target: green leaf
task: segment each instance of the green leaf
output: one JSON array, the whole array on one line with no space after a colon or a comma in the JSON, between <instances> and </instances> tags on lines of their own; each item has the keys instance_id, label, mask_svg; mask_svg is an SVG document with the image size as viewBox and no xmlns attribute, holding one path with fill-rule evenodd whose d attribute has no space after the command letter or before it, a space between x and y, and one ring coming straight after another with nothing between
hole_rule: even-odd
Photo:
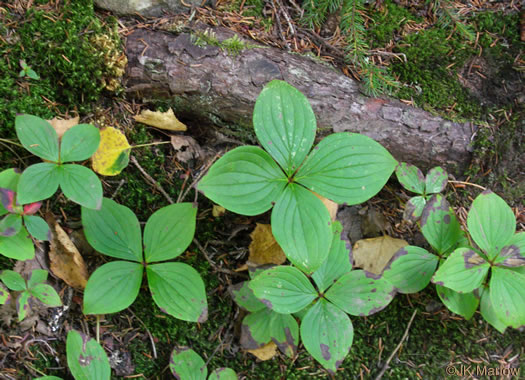
<instances>
[{"instance_id":1,"label":"green leaf","mask_svg":"<svg viewBox=\"0 0 525 380\"><path fill-rule=\"evenodd\" d=\"M347 313L358 316L367 316L375 313L386 307L391 301L395 294L395 290L392 284L391 284L383 278L362 270L354 270L341 277L325 294L325 298Z\"/></svg>"},{"instance_id":2,"label":"green leaf","mask_svg":"<svg viewBox=\"0 0 525 380\"><path fill-rule=\"evenodd\" d=\"M204 360L193 350L187 347L175 347L171 355L169 366L172 373L177 380L206 380L207 374L208 372Z\"/></svg>"},{"instance_id":3,"label":"green leaf","mask_svg":"<svg viewBox=\"0 0 525 380\"><path fill-rule=\"evenodd\" d=\"M30 289L30 293L36 298L46 305L52 307L57 307L62 305L60 298L54 288L47 284L36 284L36 285Z\"/></svg>"},{"instance_id":4,"label":"green leaf","mask_svg":"<svg viewBox=\"0 0 525 380\"><path fill-rule=\"evenodd\" d=\"M39 80L40 78L38 74L33 70L32 69L28 69L26 72L28 77L35 80Z\"/></svg>"},{"instance_id":5,"label":"green leaf","mask_svg":"<svg viewBox=\"0 0 525 380\"><path fill-rule=\"evenodd\" d=\"M439 268L432 279L433 283L446 287L461 293L468 293L480 287L484 280L491 265L483 259L478 253L471 249L467 248L459 248L455 250Z\"/></svg>"},{"instance_id":6,"label":"green leaf","mask_svg":"<svg viewBox=\"0 0 525 380\"><path fill-rule=\"evenodd\" d=\"M281 352L291 358L295 357L297 355L299 340L299 327L295 318L288 314L280 314L273 311L271 315L270 330L271 340L275 343Z\"/></svg>"},{"instance_id":7,"label":"green leaf","mask_svg":"<svg viewBox=\"0 0 525 380\"><path fill-rule=\"evenodd\" d=\"M35 380L62 380L64 379L54 376L43 376L38 378L32 379Z\"/></svg>"},{"instance_id":8,"label":"green leaf","mask_svg":"<svg viewBox=\"0 0 525 380\"><path fill-rule=\"evenodd\" d=\"M250 312L254 312L267 308L264 304L256 298L253 292L249 286L249 281L245 281L234 285L230 285L228 289L233 299L239 307L241 307Z\"/></svg>"},{"instance_id":9,"label":"green leaf","mask_svg":"<svg viewBox=\"0 0 525 380\"><path fill-rule=\"evenodd\" d=\"M96 250L109 256L117 258L130 260L138 262L142 262L142 253L141 230L139 222L134 213L128 208L119 204L112 200L107 198L103 198L101 210L94 210L82 207L81 212L82 225L84 226L84 233L89 244Z\"/></svg>"},{"instance_id":10,"label":"green leaf","mask_svg":"<svg viewBox=\"0 0 525 380\"><path fill-rule=\"evenodd\" d=\"M399 293L409 294L418 292L425 288L429 283L431 278L435 271L438 263L438 258L422 248L415 246L406 246L395 253L385 268L383 273L383 277L394 286Z\"/></svg>"},{"instance_id":11,"label":"green leaf","mask_svg":"<svg viewBox=\"0 0 525 380\"><path fill-rule=\"evenodd\" d=\"M30 289L36 285L37 284L46 282L46 281L48 277L48 273L46 270L40 269L36 269L31 272L27 281L27 288Z\"/></svg>"},{"instance_id":12,"label":"green leaf","mask_svg":"<svg viewBox=\"0 0 525 380\"><path fill-rule=\"evenodd\" d=\"M396 176L398 180L404 188L414 193L421 194L421 195L425 193L425 178L423 174L420 169L413 165L402 162L398 164L395 170Z\"/></svg>"},{"instance_id":13,"label":"green leaf","mask_svg":"<svg viewBox=\"0 0 525 380\"><path fill-rule=\"evenodd\" d=\"M490 300L493 306L497 316L506 326L510 326L514 328L518 328L525 324L525 275L503 268L497 267L493 267L490 283Z\"/></svg>"},{"instance_id":14,"label":"green leaf","mask_svg":"<svg viewBox=\"0 0 525 380\"><path fill-rule=\"evenodd\" d=\"M28 234L27 230L23 227L20 232L16 235L11 237L0 237L0 254L4 255L4 256L22 261L28 260L33 258L35 253L35 249L32 241Z\"/></svg>"},{"instance_id":15,"label":"green leaf","mask_svg":"<svg viewBox=\"0 0 525 380\"><path fill-rule=\"evenodd\" d=\"M352 259L350 243L341 239L342 231L342 225L337 221L332 223L332 241L328 257L321 266L321 267L314 272L312 276L320 292L323 292L339 278L352 270Z\"/></svg>"},{"instance_id":16,"label":"green leaf","mask_svg":"<svg viewBox=\"0 0 525 380\"><path fill-rule=\"evenodd\" d=\"M496 265L511 267L517 267L525 265L525 232L520 232L513 235L505 247L504 246L495 261Z\"/></svg>"},{"instance_id":17,"label":"green leaf","mask_svg":"<svg viewBox=\"0 0 525 380\"><path fill-rule=\"evenodd\" d=\"M11 205L13 202L14 194L11 199L8 195L9 191L14 192L16 191L20 175L15 169L7 169L0 172L0 216L9 212L3 205Z\"/></svg>"},{"instance_id":18,"label":"green leaf","mask_svg":"<svg viewBox=\"0 0 525 380\"><path fill-rule=\"evenodd\" d=\"M25 319L28 313L30 308L29 303L29 299L31 298L31 294L27 291L22 291L24 292L21 292L16 301L16 308L18 316L18 321L20 322Z\"/></svg>"},{"instance_id":19,"label":"green leaf","mask_svg":"<svg viewBox=\"0 0 525 380\"><path fill-rule=\"evenodd\" d=\"M422 196L417 196L409 199L406 204L403 216L403 219L410 221L414 223L421 217L423 210L426 204L426 199Z\"/></svg>"},{"instance_id":20,"label":"green leaf","mask_svg":"<svg viewBox=\"0 0 525 380\"><path fill-rule=\"evenodd\" d=\"M51 125L45 120L35 116L29 115L18 115L15 120L15 127L18 138L22 145L31 153L43 159L54 162L58 162L59 158L59 140L57 134Z\"/></svg>"},{"instance_id":21,"label":"green leaf","mask_svg":"<svg viewBox=\"0 0 525 380\"><path fill-rule=\"evenodd\" d=\"M433 167L427 174L425 180L425 190L426 194L430 194L439 193L443 191L446 187L448 179L448 173L441 167Z\"/></svg>"},{"instance_id":22,"label":"green leaf","mask_svg":"<svg viewBox=\"0 0 525 380\"><path fill-rule=\"evenodd\" d=\"M332 239L331 228L331 219L328 211L319 198L305 188L295 184L290 184L276 203L272 211L271 220L272 232L276 240L283 250L286 256L293 264L306 273L310 273L318 269L324 262L328 255Z\"/></svg>"},{"instance_id":23,"label":"green leaf","mask_svg":"<svg viewBox=\"0 0 525 380\"><path fill-rule=\"evenodd\" d=\"M306 349L322 366L334 374L341 363L348 353L351 347L353 339L353 327L349 317L341 310L323 299L320 299L317 303L313 305L303 319L300 328L301 338Z\"/></svg>"},{"instance_id":24,"label":"green leaf","mask_svg":"<svg viewBox=\"0 0 525 380\"><path fill-rule=\"evenodd\" d=\"M73 376L77 380L109 380L111 372L109 361L105 352L101 345L95 340L85 335L74 330L70 330L67 335L66 348L68 366Z\"/></svg>"},{"instance_id":25,"label":"green leaf","mask_svg":"<svg viewBox=\"0 0 525 380\"><path fill-rule=\"evenodd\" d=\"M0 279L10 290L17 291L22 291L26 289L26 283L20 274L11 270L3 270L0 274Z\"/></svg>"},{"instance_id":26,"label":"green leaf","mask_svg":"<svg viewBox=\"0 0 525 380\"><path fill-rule=\"evenodd\" d=\"M337 203L344 203L351 205L362 203L375 195L383 188L398 163L385 148L375 141L364 135L343 132L330 135L325 138L317 145L301 167L295 177L296 181L319 194Z\"/></svg>"},{"instance_id":27,"label":"green leaf","mask_svg":"<svg viewBox=\"0 0 525 380\"><path fill-rule=\"evenodd\" d=\"M278 266L265 271L250 281L250 286L256 297L260 299L265 305L276 312L288 314L297 312L310 304L318 295L316 291L306 276L301 271L294 267L290 266Z\"/></svg>"},{"instance_id":28,"label":"green leaf","mask_svg":"<svg viewBox=\"0 0 525 380\"><path fill-rule=\"evenodd\" d=\"M144 231L144 245L145 261L149 263L156 261L160 261L172 259L180 255L189 245L192 241L195 231L197 209L196 205L189 203L179 203L164 207L155 212L147 221Z\"/></svg>"},{"instance_id":29,"label":"green leaf","mask_svg":"<svg viewBox=\"0 0 525 380\"><path fill-rule=\"evenodd\" d=\"M431 197L424 209L421 218L421 229L424 236L431 246L440 254L446 253L453 249L457 244L462 235L462 231L459 223L455 215L445 197L437 193Z\"/></svg>"},{"instance_id":30,"label":"green leaf","mask_svg":"<svg viewBox=\"0 0 525 380\"><path fill-rule=\"evenodd\" d=\"M17 214L9 214L4 217L0 219L0 237L11 237L17 234L21 231L22 225L22 217Z\"/></svg>"},{"instance_id":31,"label":"green leaf","mask_svg":"<svg viewBox=\"0 0 525 380\"><path fill-rule=\"evenodd\" d=\"M98 129L92 125L88 124L78 124L65 132L61 140L60 151L60 162L82 161L91 157L96 151L100 142L100 134Z\"/></svg>"},{"instance_id":32,"label":"green leaf","mask_svg":"<svg viewBox=\"0 0 525 380\"><path fill-rule=\"evenodd\" d=\"M11 297L9 292L7 288L1 283L0 284L0 305L3 305L10 300Z\"/></svg>"},{"instance_id":33,"label":"green leaf","mask_svg":"<svg viewBox=\"0 0 525 380\"><path fill-rule=\"evenodd\" d=\"M229 368L222 367L216 369L212 372L208 378L208 380L236 380L238 379L237 375L233 369Z\"/></svg>"},{"instance_id":34,"label":"green leaf","mask_svg":"<svg viewBox=\"0 0 525 380\"><path fill-rule=\"evenodd\" d=\"M489 259L495 258L514 234L516 227L516 222L514 214L511 209L503 199L491 191L487 190L477 196L473 202L467 218L468 231L475 242L487 255Z\"/></svg>"},{"instance_id":35,"label":"green leaf","mask_svg":"<svg viewBox=\"0 0 525 380\"><path fill-rule=\"evenodd\" d=\"M464 293L459 293L451 289L438 285L436 285L436 289L439 297L443 303L448 309L457 314L462 316L467 320L471 319L477 309L480 302L479 298L475 296L474 292Z\"/></svg>"},{"instance_id":36,"label":"green leaf","mask_svg":"<svg viewBox=\"0 0 525 380\"><path fill-rule=\"evenodd\" d=\"M49 198L55 193L59 185L59 180L58 165L51 163L39 163L30 166L24 170L19 181L17 191L17 201L21 204L26 204Z\"/></svg>"},{"instance_id":37,"label":"green leaf","mask_svg":"<svg viewBox=\"0 0 525 380\"><path fill-rule=\"evenodd\" d=\"M272 317L279 314L269 309L265 308L256 312L250 313L244 317L241 326L241 331L240 344L243 349L250 350L259 348L270 342L272 338L272 332L271 325Z\"/></svg>"},{"instance_id":38,"label":"green leaf","mask_svg":"<svg viewBox=\"0 0 525 380\"><path fill-rule=\"evenodd\" d=\"M65 196L72 201L84 207L94 209L100 209L102 201L103 193L102 185L96 174L88 168L80 165L72 164L60 165L60 186Z\"/></svg>"},{"instance_id":39,"label":"green leaf","mask_svg":"<svg viewBox=\"0 0 525 380\"><path fill-rule=\"evenodd\" d=\"M30 215L24 215L23 217L25 226L30 234L37 240L47 241L51 240L50 230L49 226L45 220L38 216Z\"/></svg>"},{"instance_id":40,"label":"green leaf","mask_svg":"<svg viewBox=\"0 0 525 380\"><path fill-rule=\"evenodd\" d=\"M83 309L84 314L106 314L118 312L126 308L132 304L137 296L142 282L143 268L141 264L124 261L114 261L105 264L98 268L89 278L84 292Z\"/></svg>"},{"instance_id":41,"label":"green leaf","mask_svg":"<svg viewBox=\"0 0 525 380\"><path fill-rule=\"evenodd\" d=\"M214 164L198 184L198 189L204 193L209 199L231 211L245 215L257 215L269 210L282 192L288 182L283 172L271 157L259 147L245 146L234 149L227 153Z\"/></svg>"},{"instance_id":42,"label":"green leaf","mask_svg":"<svg viewBox=\"0 0 525 380\"><path fill-rule=\"evenodd\" d=\"M149 286L154 300L161 310L166 313L182 320L201 323L206 321L208 316L208 309L204 284L202 279L197 271L187 264L181 263L163 263L161 264L148 265L146 270Z\"/></svg>"},{"instance_id":43,"label":"green leaf","mask_svg":"<svg viewBox=\"0 0 525 380\"><path fill-rule=\"evenodd\" d=\"M480 305L480 312L484 319L492 326L501 333L503 334L508 326L505 323L501 321L497 314L495 309L491 301L490 292L489 288L482 288L482 291Z\"/></svg>"},{"instance_id":44,"label":"green leaf","mask_svg":"<svg viewBox=\"0 0 525 380\"><path fill-rule=\"evenodd\" d=\"M292 86L283 81L273 80L266 85L258 96L253 113L253 121L255 132L260 143L280 165L289 176L298 169L311 149L315 138L316 128L316 122L314 113L306 97L299 91Z\"/></svg>"}]
</instances>

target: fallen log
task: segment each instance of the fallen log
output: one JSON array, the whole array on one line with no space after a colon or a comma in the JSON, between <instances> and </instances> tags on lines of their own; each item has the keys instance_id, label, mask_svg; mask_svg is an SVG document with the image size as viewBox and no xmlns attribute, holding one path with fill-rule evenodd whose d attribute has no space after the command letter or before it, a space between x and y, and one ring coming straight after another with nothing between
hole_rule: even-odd
<instances>
[{"instance_id":1,"label":"fallen log","mask_svg":"<svg viewBox=\"0 0 525 380\"><path fill-rule=\"evenodd\" d=\"M319 137L331 132L351 131L364 134L381 143L399 160L415 164L425 169L441 164L454 173L462 173L471 160L470 145L474 132L474 126L469 123L452 122L392 99L367 97L360 92L357 82L345 76L331 67L307 57L268 47L250 47L243 50L237 55L232 55L216 46L199 47L193 44L189 34L183 33L178 35L165 32L140 29L129 35L126 44L126 53L129 61L126 80L126 92L143 100L148 99L177 98L176 104L191 111L196 117L250 126L254 103L263 86L272 79L284 80L295 86L307 96L318 119ZM220 40L227 37L230 31L215 29Z\"/></svg>"}]
</instances>

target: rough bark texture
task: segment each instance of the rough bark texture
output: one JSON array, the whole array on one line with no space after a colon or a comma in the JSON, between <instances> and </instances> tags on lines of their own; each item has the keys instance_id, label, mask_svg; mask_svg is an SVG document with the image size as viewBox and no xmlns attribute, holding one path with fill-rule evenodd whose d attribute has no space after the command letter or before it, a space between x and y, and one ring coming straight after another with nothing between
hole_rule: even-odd
<instances>
[{"instance_id":1,"label":"rough bark texture","mask_svg":"<svg viewBox=\"0 0 525 380\"><path fill-rule=\"evenodd\" d=\"M267 47L246 48L238 56L233 56L217 47L207 46L203 48L193 45L188 34L175 35L157 31L137 30L128 37L126 49L129 62L127 76L127 92L143 99L174 98L179 106L193 111L195 116L215 120L220 119L224 121L249 126L255 101L264 84L273 79L285 80L296 87L308 97L318 119L319 136L331 132L349 131L365 134L384 145L398 160L412 163L427 169L434 165L443 165L453 172L459 172L467 166L470 160L469 144L473 136L474 127L468 123L456 123L444 120L420 109L408 106L396 100L372 98L362 95L356 82L328 66L306 57ZM229 35L223 30L216 30L219 40Z\"/></svg>"}]
</instances>

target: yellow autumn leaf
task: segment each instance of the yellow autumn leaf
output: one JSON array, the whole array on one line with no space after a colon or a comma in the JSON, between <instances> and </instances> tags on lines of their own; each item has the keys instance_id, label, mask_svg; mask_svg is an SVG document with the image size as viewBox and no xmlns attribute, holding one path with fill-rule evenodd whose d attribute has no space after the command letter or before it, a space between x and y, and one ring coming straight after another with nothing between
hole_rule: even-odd
<instances>
[{"instance_id":1,"label":"yellow autumn leaf","mask_svg":"<svg viewBox=\"0 0 525 380\"><path fill-rule=\"evenodd\" d=\"M186 125L182 123L178 120L174 114L171 108L166 112L143 110L140 115L132 116L138 122L155 127L162 129L174 131L186 131L187 129Z\"/></svg>"},{"instance_id":2,"label":"yellow autumn leaf","mask_svg":"<svg viewBox=\"0 0 525 380\"><path fill-rule=\"evenodd\" d=\"M277 345L272 341L259 348L255 349L246 350L246 352L248 352L252 354L262 361L266 361L269 360L275 356L277 352Z\"/></svg>"},{"instance_id":3,"label":"yellow autumn leaf","mask_svg":"<svg viewBox=\"0 0 525 380\"><path fill-rule=\"evenodd\" d=\"M113 176L117 175L128 165L131 146L129 144L124 134L116 128L108 127L101 130L100 133L101 140L98 149L92 157L92 164L93 170L99 174L107 176Z\"/></svg>"},{"instance_id":4,"label":"yellow autumn leaf","mask_svg":"<svg viewBox=\"0 0 525 380\"><path fill-rule=\"evenodd\" d=\"M352 254L355 266L377 275L382 274L383 269L398 250L408 245L406 241L402 239L397 239L386 235L380 237L358 240L355 244L353 248Z\"/></svg>"}]
</instances>

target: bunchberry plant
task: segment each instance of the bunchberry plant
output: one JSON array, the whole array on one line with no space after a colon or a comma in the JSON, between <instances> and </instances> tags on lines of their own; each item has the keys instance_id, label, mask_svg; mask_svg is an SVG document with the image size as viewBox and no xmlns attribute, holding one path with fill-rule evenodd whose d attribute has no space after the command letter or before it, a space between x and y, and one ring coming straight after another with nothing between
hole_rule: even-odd
<instances>
[{"instance_id":1,"label":"bunchberry plant","mask_svg":"<svg viewBox=\"0 0 525 380\"><path fill-rule=\"evenodd\" d=\"M253 117L255 132L263 149L253 146L239 147L227 153L212 166L207 174L197 186L208 198L231 211L246 215L256 215L267 211L273 207L271 218L272 233L289 260L297 267L307 273L311 273L320 267L327 258L331 241L331 220L326 208L313 191L337 203L355 204L363 202L375 195L384 186L398 162L379 144L366 136L350 133L335 133L325 138L312 150L316 132L316 122L314 113L305 96L286 82L275 80L265 85L256 102Z\"/></svg>"},{"instance_id":2,"label":"bunchberry plant","mask_svg":"<svg viewBox=\"0 0 525 380\"><path fill-rule=\"evenodd\" d=\"M238 378L234 370L230 368L220 368L216 369L208 376L208 371L205 363L201 356L192 349L187 347L176 347L172 352L169 366L172 373L176 379L181 380L237 380Z\"/></svg>"},{"instance_id":3,"label":"bunchberry plant","mask_svg":"<svg viewBox=\"0 0 525 380\"><path fill-rule=\"evenodd\" d=\"M238 306L249 312L244 318L242 322L240 343L243 348L249 350L260 348L273 341L282 353L290 357L294 357L297 353L299 341L299 326L296 320L292 315L278 313L272 310L259 300L255 296L250 286L250 281L245 281L240 283L230 286L229 290L234 300ZM250 272L250 276L255 277L260 271Z\"/></svg>"},{"instance_id":4,"label":"bunchberry plant","mask_svg":"<svg viewBox=\"0 0 525 380\"><path fill-rule=\"evenodd\" d=\"M333 222L328 259L311 276L315 287L305 274L293 266L277 266L263 271L250 281L249 286L257 298L270 309L277 313L288 315L301 312L300 336L307 351L325 368L334 374L348 353L353 341L353 326L348 314L356 316L368 316L381 310L388 305L395 295L394 287L385 279L362 270L352 270L351 255L346 246L346 242L340 239L342 228L339 222Z\"/></svg>"},{"instance_id":5,"label":"bunchberry plant","mask_svg":"<svg viewBox=\"0 0 525 380\"><path fill-rule=\"evenodd\" d=\"M38 216L34 215L41 206L40 202L22 205L17 201L16 190L20 175L15 169L8 169L0 172L0 254L12 258L20 260L27 260L33 258L35 250L34 246L29 234L40 240L48 240L49 236L49 228L46 222Z\"/></svg>"},{"instance_id":6,"label":"bunchberry plant","mask_svg":"<svg viewBox=\"0 0 525 380\"><path fill-rule=\"evenodd\" d=\"M395 172L398 180L404 188L418 195L409 199L405 206L404 219L414 222L420 218L426 203L433 194L441 193L446 188L448 175L446 171L441 167L434 167L424 176L420 169L413 165L402 162L396 167Z\"/></svg>"},{"instance_id":7,"label":"bunchberry plant","mask_svg":"<svg viewBox=\"0 0 525 380\"><path fill-rule=\"evenodd\" d=\"M516 328L525 325L525 232L515 233L516 227L515 217L511 209L502 198L490 191L485 191L474 200L467 218L467 224L470 240L465 240L456 218L446 201L436 194L424 209L421 221L422 232L434 249L438 252L446 252L437 258L419 247L407 247L396 254L382 276L388 280L401 292L413 292L422 289L431 277L436 286L440 297L448 308L469 319L480 305L481 314L485 320L502 333L508 326ZM432 277L439 260L440 266Z\"/></svg>"},{"instance_id":8,"label":"bunchberry plant","mask_svg":"<svg viewBox=\"0 0 525 380\"><path fill-rule=\"evenodd\" d=\"M81 333L74 330L70 330L67 336L66 345L67 363L73 377L77 380L109 380L111 371L108 358L102 346L95 340Z\"/></svg>"},{"instance_id":9,"label":"bunchberry plant","mask_svg":"<svg viewBox=\"0 0 525 380\"><path fill-rule=\"evenodd\" d=\"M34 299L41 301L45 305L51 307L57 307L62 305L60 298L52 286L44 283L47 279L48 271L38 269L32 271L27 281L18 273L11 270L4 270L0 275L0 280L12 291L20 292L16 299L16 307L18 315L18 320L21 321L27 316L30 306ZM0 283L0 305L10 301L11 297L5 288Z\"/></svg>"},{"instance_id":10,"label":"bunchberry plant","mask_svg":"<svg viewBox=\"0 0 525 380\"><path fill-rule=\"evenodd\" d=\"M196 270L184 263L166 262L182 254L192 241L195 231L197 207L190 203L180 203L164 207L156 211L148 220L145 226L143 237L138 219L130 209L104 197L100 211L82 207L82 222L86 239L93 248L99 252L121 260L106 263L96 270L90 277L85 288L83 309L85 314L102 314L118 312L130 306L137 297L145 270L153 299L162 311L182 320L204 322L207 318L208 311L204 283Z\"/></svg>"},{"instance_id":11,"label":"bunchberry plant","mask_svg":"<svg viewBox=\"0 0 525 380\"><path fill-rule=\"evenodd\" d=\"M19 73L19 78L26 77L36 80L39 80L40 78L38 74L30 67L27 64L24 60L20 60L19 62L21 69Z\"/></svg>"},{"instance_id":12,"label":"bunchberry plant","mask_svg":"<svg viewBox=\"0 0 525 380\"><path fill-rule=\"evenodd\" d=\"M49 198L55 193L59 186L66 197L74 202L86 207L95 209L101 207L102 197L102 186L100 181L93 171L81 165L71 164L69 162L86 160L94 154L98 147L100 140L99 130L91 124L79 124L66 131L60 140L55 130L46 120L30 115L18 115L15 120L16 133L21 143L28 151L44 160L44 162L32 165L25 169L20 178L17 189L18 201L21 205Z\"/></svg>"}]
</instances>

